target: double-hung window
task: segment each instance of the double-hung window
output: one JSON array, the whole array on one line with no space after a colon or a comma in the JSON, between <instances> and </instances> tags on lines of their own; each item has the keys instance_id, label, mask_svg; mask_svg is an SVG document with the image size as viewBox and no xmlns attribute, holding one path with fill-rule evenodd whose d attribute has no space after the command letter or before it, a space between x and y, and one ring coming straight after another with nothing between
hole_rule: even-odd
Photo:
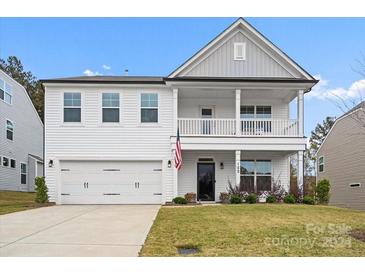
<instances>
[{"instance_id":1,"label":"double-hung window","mask_svg":"<svg viewBox=\"0 0 365 274\"><path fill-rule=\"evenodd\" d=\"M65 92L64 95L64 122L71 122L80 123L81 121L81 93L71 92Z\"/></svg>"},{"instance_id":2,"label":"double-hung window","mask_svg":"<svg viewBox=\"0 0 365 274\"><path fill-rule=\"evenodd\" d=\"M21 184L26 184L27 182L27 165L25 163L21 163Z\"/></svg>"},{"instance_id":3,"label":"double-hung window","mask_svg":"<svg viewBox=\"0 0 365 274\"><path fill-rule=\"evenodd\" d=\"M103 93L102 96L102 119L103 123L119 123L120 111L120 98L119 93Z\"/></svg>"},{"instance_id":4,"label":"double-hung window","mask_svg":"<svg viewBox=\"0 0 365 274\"><path fill-rule=\"evenodd\" d=\"M0 99L5 101L6 103L11 104L12 104L12 89L11 85L10 85L5 81L1 79L0 80Z\"/></svg>"},{"instance_id":5,"label":"double-hung window","mask_svg":"<svg viewBox=\"0 0 365 274\"><path fill-rule=\"evenodd\" d=\"M9 120L6 120L6 138L9 140L13 140L14 136L14 127L13 123Z\"/></svg>"},{"instance_id":6,"label":"double-hung window","mask_svg":"<svg viewBox=\"0 0 365 274\"><path fill-rule=\"evenodd\" d=\"M242 130L245 134L252 135L259 135L271 132L271 125L272 111L271 106L259 106L249 105L247 106L241 106L240 112L240 116L243 120L242 125Z\"/></svg>"},{"instance_id":7,"label":"double-hung window","mask_svg":"<svg viewBox=\"0 0 365 274\"><path fill-rule=\"evenodd\" d=\"M319 172L323 172L324 170L324 158L322 155L320 158L319 156L318 163L318 168Z\"/></svg>"},{"instance_id":8,"label":"double-hung window","mask_svg":"<svg viewBox=\"0 0 365 274\"><path fill-rule=\"evenodd\" d=\"M158 121L158 94L156 93L142 93L141 96L141 123L157 123Z\"/></svg>"},{"instance_id":9,"label":"double-hung window","mask_svg":"<svg viewBox=\"0 0 365 274\"><path fill-rule=\"evenodd\" d=\"M250 193L252 192L256 192L271 191L272 187L272 179L271 181L272 175L272 165L271 160L242 160L240 167L241 174L240 187L241 191L245 191Z\"/></svg>"}]
</instances>

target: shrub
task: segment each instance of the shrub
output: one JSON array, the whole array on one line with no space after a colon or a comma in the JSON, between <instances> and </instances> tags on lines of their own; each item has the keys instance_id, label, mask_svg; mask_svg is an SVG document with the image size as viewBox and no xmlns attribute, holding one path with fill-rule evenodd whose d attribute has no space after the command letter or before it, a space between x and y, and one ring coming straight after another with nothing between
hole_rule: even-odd
<instances>
[{"instance_id":1,"label":"shrub","mask_svg":"<svg viewBox=\"0 0 365 274\"><path fill-rule=\"evenodd\" d=\"M273 176L272 178L272 191L269 193L274 196L275 196L277 202L282 202L285 196L288 194L282 185L280 180L279 179L275 180Z\"/></svg>"},{"instance_id":2,"label":"shrub","mask_svg":"<svg viewBox=\"0 0 365 274\"><path fill-rule=\"evenodd\" d=\"M228 203L230 199L230 195L226 192L221 192L219 198L219 200L223 203Z\"/></svg>"},{"instance_id":3,"label":"shrub","mask_svg":"<svg viewBox=\"0 0 365 274\"><path fill-rule=\"evenodd\" d=\"M236 195L231 195L230 198L230 203L233 204L238 204L242 203L242 198L240 196Z\"/></svg>"},{"instance_id":4,"label":"shrub","mask_svg":"<svg viewBox=\"0 0 365 274\"><path fill-rule=\"evenodd\" d=\"M294 204L296 201L296 199L294 195L293 194L289 194L285 196L284 199L284 203L290 204Z\"/></svg>"},{"instance_id":5,"label":"shrub","mask_svg":"<svg viewBox=\"0 0 365 274\"><path fill-rule=\"evenodd\" d=\"M303 203L305 204L314 205L315 203L315 201L313 197L308 195L307 195L303 197Z\"/></svg>"},{"instance_id":6,"label":"shrub","mask_svg":"<svg viewBox=\"0 0 365 274\"><path fill-rule=\"evenodd\" d=\"M277 201L276 197L272 195L269 195L266 199L266 203L276 203Z\"/></svg>"},{"instance_id":7,"label":"shrub","mask_svg":"<svg viewBox=\"0 0 365 274\"><path fill-rule=\"evenodd\" d=\"M186 193L184 197L185 197L185 200L189 203L196 203L196 193L192 193L192 192L190 193Z\"/></svg>"},{"instance_id":8,"label":"shrub","mask_svg":"<svg viewBox=\"0 0 365 274\"><path fill-rule=\"evenodd\" d=\"M229 196L236 195L234 196L238 196L242 199L240 200L244 199L245 196L248 195L247 192L241 190L240 186L231 183L229 179L228 181L228 184L227 191L229 195Z\"/></svg>"},{"instance_id":9,"label":"shrub","mask_svg":"<svg viewBox=\"0 0 365 274\"><path fill-rule=\"evenodd\" d=\"M330 182L326 179L322 179L322 180L318 182L316 187L315 188L316 200L321 204L326 204L328 203L330 194L329 195L330 187Z\"/></svg>"},{"instance_id":10,"label":"shrub","mask_svg":"<svg viewBox=\"0 0 365 274\"><path fill-rule=\"evenodd\" d=\"M47 186L45 182L45 178L43 177L36 177L35 180L35 189L36 193L35 202L40 203L47 203L49 198L48 195L48 190Z\"/></svg>"},{"instance_id":11,"label":"shrub","mask_svg":"<svg viewBox=\"0 0 365 274\"><path fill-rule=\"evenodd\" d=\"M183 197L176 197L173 199L173 203L178 204L187 204L187 202L185 198Z\"/></svg>"},{"instance_id":12,"label":"shrub","mask_svg":"<svg viewBox=\"0 0 365 274\"><path fill-rule=\"evenodd\" d=\"M245 202L251 204L253 204L257 202L257 195L255 194L250 194L246 197L245 198Z\"/></svg>"}]
</instances>

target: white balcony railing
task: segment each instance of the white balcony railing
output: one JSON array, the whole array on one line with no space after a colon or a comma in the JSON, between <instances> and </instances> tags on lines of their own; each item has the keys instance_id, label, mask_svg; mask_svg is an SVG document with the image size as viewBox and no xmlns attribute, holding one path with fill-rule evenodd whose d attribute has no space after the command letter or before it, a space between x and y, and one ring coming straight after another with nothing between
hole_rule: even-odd
<instances>
[{"instance_id":1,"label":"white balcony railing","mask_svg":"<svg viewBox=\"0 0 365 274\"><path fill-rule=\"evenodd\" d=\"M189 118L178 118L178 124L181 136L236 136L236 119L211 119ZM240 119L240 129L239 136L274 136L280 137L291 136L293 137L298 136L298 121L293 119L286 120L270 119Z\"/></svg>"},{"instance_id":2,"label":"white balcony railing","mask_svg":"<svg viewBox=\"0 0 365 274\"><path fill-rule=\"evenodd\" d=\"M179 129L181 135L202 135L223 136L234 136L236 129L236 119L210 119L188 118L182 118L178 119L178 123Z\"/></svg>"},{"instance_id":3,"label":"white balcony railing","mask_svg":"<svg viewBox=\"0 0 365 274\"><path fill-rule=\"evenodd\" d=\"M298 121L294 119L285 120L269 119L241 119L241 125L240 127L242 136L298 136Z\"/></svg>"}]
</instances>

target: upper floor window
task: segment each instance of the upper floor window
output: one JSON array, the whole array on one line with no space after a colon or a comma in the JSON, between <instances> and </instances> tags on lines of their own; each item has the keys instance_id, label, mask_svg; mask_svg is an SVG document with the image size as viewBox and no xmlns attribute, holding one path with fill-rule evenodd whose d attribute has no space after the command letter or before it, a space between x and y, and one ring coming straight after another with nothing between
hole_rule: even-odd
<instances>
[{"instance_id":1,"label":"upper floor window","mask_svg":"<svg viewBox=\"0 0 365 274\"><path fill-rule=\"evenodd\" d=\"M117 123L119 122L120 112L120 102L119 93L103 93L102 96L102 120L104 123L108 123L112 122Z\"/></svg>"},{"instance_id":2,"label":"upper floor window","mask_svg":"<svg viewBox=\"0 0 365 274\"><path fill-rule=\"evenodd\" d=\"M156 93L142 93L141 96L141 122L144 123L157 123L158 121L158 94Z\"/></svg>"},{"instance_id":3,"label":"upper floor window","mask_svg":"<svg viewBox=\"0 0 365 274\"><path fill-rule=\"evenodd\" d=\"M324 170L324 158L322 155L320 158L319 156L318 163L318 168L319 172L323 172Z\"/></svg>"},{"instance_id":4,"label":"upper floor window","mask_svg":"<svg viewBox=\"0 0 365 274\"><path fill-rule=\"evenodd\" d=\"M11 104L12 104L12 87L7 83L4 80L0 79L0 99L5 101L6 103Z\"/></svg>"},{"instance_id":5,"label":"upper floor window","mask_svg":"<svg viewBox=\"0 0 365 274\"><path fill-rule=\"evenodd\" d=\"M272 111L271 106L241 106L241 115L241 119L251 119L255 118L264 119L271 119L272 117Z\"/></svg>"},{"instance_id":6,"label":"upper floor window","mask_svg":"<svg viewBox=\"0 0 365 274\"><path fill-rule=\"evenodd\" d=\"M246 58L246 43L234 43L234 60L245 60Z\"/></svg>"},{"instance_id":7,"label":"upper floor window","mask_svg":"<svg viewBox=\"0 0 365 274\"><path fill-rule=\"evenodd\" d=\"M10 120L6 120L6 138L9 140L13 140L14 129L14 125L13 124Z\"/></svg>"},{"instance_id":8,"label":"upper floor window","mask_svg":"<svg viewBox=\"0 0 365 274\"><path fill-rule=\"evenodd\" d=\"M16 168L16 160L15 159L11 159L10 162L10 167L12 168Z\"/></svg>"},{"instance_id":9,"label":"upper floor window","mask_svg":"<svg viewBox=\"0 0 365 274\"><path fill-rule=\"evenodd\" d=\"M9 165L9 158L5 157L3 157L2 160L2 164L4 167L8 167Z\"/></svg>"},{"instance_id":10,"label":"upper floor window","mask_svg":"<svg viewBox=\"0 0 365 274\"><path fill-rule=\"evenodd\" d=\"M64 93L64 122L81 122L81 93L77 93L68 92Z\"/></svg>"}]
</instances>

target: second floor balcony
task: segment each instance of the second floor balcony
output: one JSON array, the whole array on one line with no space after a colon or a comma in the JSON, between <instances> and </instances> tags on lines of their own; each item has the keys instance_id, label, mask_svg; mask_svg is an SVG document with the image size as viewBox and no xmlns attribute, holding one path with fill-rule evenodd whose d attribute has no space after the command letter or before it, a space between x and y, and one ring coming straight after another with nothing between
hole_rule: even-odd
<instances>
[{"instance_id":1,"label":"second floor balcony","mask_svg":"<svg viewBox=\"0 0 365 274\"><path fill-rule=\"evenodd\" d=\"M268 137L299 137L299 125L298 120L294 119L256 119L252 118L244 119L239 119L237 128L236 119L201 118L178 118L178 127L182 136L245 136Z\"/></svg>"}]
</instances>

